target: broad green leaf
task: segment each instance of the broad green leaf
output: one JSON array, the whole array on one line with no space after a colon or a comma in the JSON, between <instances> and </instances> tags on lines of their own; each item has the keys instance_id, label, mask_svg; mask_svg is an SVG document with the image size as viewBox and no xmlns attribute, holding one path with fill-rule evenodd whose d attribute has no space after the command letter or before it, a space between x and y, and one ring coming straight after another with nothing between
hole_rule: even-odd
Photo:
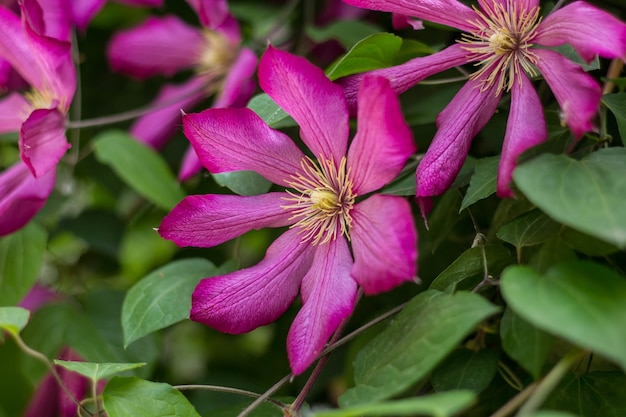
<instances>
[{"instance_id":1,"label":"broad green leaf","mask_svg":"<svg viewBox=\"0 0 626 417\"><path fill-rule=\"evenodd\" d=\"M109 376L129 370L144 366L147 364L145 363L98 363L88 362L68 361L55 359L54 363L64 368L82 375L94 381L109 377Z\"/></svg>"},{"instance_id":2,"label":"broad green leaf","mask_svg":"<svg viewBox=\"0 0 626 417\"><path fill-rule=\"evenodd\" d=\"M626 409L626 377L622 372L606 371L596 371L580 375L568 374L555 389L545 403L543 408L553 408L574 413L578 416L583 417L624 417Z\"/></svg>"},{"instance_id":3,"label":"broad green leaf","mask_svg":"<svg viewBox=\"0 0 626 417\"><path fill-rule=\"evenodd\" d=\"M439 392L460 389L466 389L478 394L487 388L496 374L498 369L498 356L496 351L489 349L483 349L478 351L474 351L466 349L458 349L452 353L449 357L432 372L431 378L431 382L435 391Z\"/></svg>"},{"instance_id":4,"label":"broad green leaf","mask_svg":"<svg viewBox=\"0 0 626 417\"><path fill-rule=\"evenodd\" d=\"M626 205L626 148L609 148L599 150L578 161L563 155L546 154L519 166L514 173L515 182L528 199L552 218L573 228L618 246L622 249L626 248L626 218L623 214L623 209Z\"/></svg>"},{"instance_id":5,"label":"broad green leaf","mask_svg":"<svg viewBox=\"0 0 626 417\"><path fill-rule=\"evenodd\" d=\"M201 417L182 393L165 383L152 382L133 377L114 377L107 384L102 395L103 406L109 417Z\"/></svg>"},{"instance_id":6,"label":"broad green leaf","mask_svg":"<svg viewBox=\"0 0 626 417\"><path fill-rule=\"evenodd\" d=\"M587 72L597 70L600 68L600 61L597 55L591 62L587 63L576 51L570 44L558 45L560 46L553 47L553 49L564 55L572 61L580 65L583 70Z\"/></svg>"},{"instance_id":7,"label":"broad green leaf","mask_svg":"<svg viewBox=\"0 0 626 417\"><path fill-rule=\"evenodd\" d=\"M483 279L484 272L483 249L484 251L489 275L496 276L508 265L515 261L514 260L509 250L503 246L499 245L485 245L483 248L479 247L470 248L462 254L442 272L437 276L430 286L430 289L452 292L456 291L458 286L466 280L470 282L470 285L463 285L463 289L471 289L472 285L475 285Z\"/></svg>"},{"instance_id":8,"label":"broad green leaf","mask_svg":"<svg viewBox=\"0 0 626 417\"><path fill-rule=\"evenodd\" d=\"M330 40L336 40L345 48L350 48L363 38L372 35L381 31L379 26L365 21L357 20L339 20L331 23L323 27L306 26L305 30L306 34L315 42L320 43Z\"/></svg>"},{"instance_id":9,"label":"broad green leaf","mask_svg":"<svg viewBox=\"0 0 626 417\"><path fill-rule=\"evenodd\" d=\"M455 226L462 218L459 214L459 209L462 198L458 190L453 189L446 191L436 203L428 218L429 237L432 237L432 252L436 251L440 244L450 237L449 236Z\"/></svg>"},{"instance_id":10,"label":"broad green leaf","mask_svg":"<svg viewBox=\"0 0 626 417\"><path fill-rule=\"evenodd\" d=\"M475 169L470 181L469 186L466 192L461 205L460 211L470 206L476 202L487 197L488 197L496 192L496 183L499 160L500 160L499 156L491 157L479 159L476 163Z\"/></svg>"},{"instance_id":11,"label":"broad green leaf","mask_svg":"<svg viewBox=\"0 0 626 417\"><path fill-rule=\"evenodd\" d=\"M28 310L20 307L0 307L0 329L3 329L16 336L26 325L28 321L30 313Z\"/></svg>"},{"instance_id":12,"label":"broad green leaf","mask_svg":"<svg viewBox=\"0 0 626 417\"><path fill-rule=\"evenodd\" d=\"M509 306L520 316L539 328L568 340L573 343L607 357L626 369L626 313L626 279L607 267L588 261L573 261L556 265L543 274L527 266L514 266L504 271L501 281L501 291Z\"/></svg>"},{"instance_id":13,"label":"broad green leaf","mask_svg":"<svg viewBox=\"0 0 626 417\"><path fill-rule=\"evenodd\" d=\"M568 227L564 227L560 232L560 236L566 245L575 250L590 256L604 256L612 254L619 251L619 248L611 244Z\"/></svg>"},{"instance_id":14,"label":"broad green leaf","mask_svg":"<svg viewBox=\"0 0 626 417\"><path fill-rule=\"evenodd\" d=\"M428 290L415 297L390 324L388 328L367 344L358 354L354 363L355 372L354 377L356 386L350 389L340 397L340 405L344 407L376 402L390 397L401 392L427 375L433 369L483 320L499 310L477 294L462 292L448 294L433 290Z\"/></svg>"},{"instance_id":15,"label":"broad green leaf","mask_svg":"<svg viewBox=\"0 0 626 417\"><path fill-rule=\"evenodd\" d=\"M565 242L558 236L554 236L542 244L539 250L534 253L529 261L529 265L538 271L543 272L547 270L555 264L567 261L572 261L577 259L576 253L565 244L569 242Z\"/></svg>"},{"instance_id":16,"label":"broad green leaf","mask_svg":"<svg viewBox=\"0 0 626 417\"><path fill-rule=\"evenodd\" d=\"M394 195L415 195L416 189L415 171L417 166L417 161L409 161L397 177L382 189L380 193Z\"/></svg>"},{"instance_id":17,"label":"broad green leaf","mask_svg":"<svg viewBox=\"0 0 626 417\"><path fill-rule=\"evenodd\" d=\"M271 127L276 129L294 126L296 126L295 121L281 108L266 94L262 93L262 94L257 95L250 100L247 107L252 110Z\"/></svg>"},{"instance_id":18,"label":"broad green leaf","mask_svg":"<svg viewBox=\"0 0 626 417\"><path fill-rule=\"evenodd\" d=\"M542 410L527 416L530 417L581 417L567 412L551 410Z\"/></svg>"},{"instance_id":19,"label":"broad green leaf","mask_svg":"<svg viewBox=\"0 0 626 417\"><path fill-rule=\"evenodd\" d=\"M441 393L431 394L427 396L355 406L332 410L318 412L313 414L313 417L349 417L372 416L412 416L416 415L438 417L451 417L457 415L462 411L470 407L475 401L475 396L471 391L460 390Z\"/></svg>"},{"instance_id":20,"label":"broad green leaf","mask_svg":"<svg viewBox=\"0 0 626 417\"><path fill-rule=\"evenodd\" d=\"M210 262L204 259L195 258L175 261L151 273L140 281L128 291L122 309L122 323L124 335L124 345L127 346L134 341L148 334L178 322L188 317L191 306L191 293L201 279L218 273L216 267Z\"/></svg>"},{"instance_id":21,"label":"broad green leaf","mask_svg":"<svg viewBox=\"0 0 626 417\"><path fill-rule=\"evenodd\" d=\"M46 249L47 237L45 230L35 223L33 221L21 230L0 239L0 306L9 306L18 304L26 295L34 284L39 274L43 261L44 254Z\"/></svg>"},{"instance_id":22,"label":"broad green leaf","mask_svg":"<svg viewBox=\"0 0 626 417\"><path fill-rule=\"evenodd\" d=\"M356 44L343 56L330 67L326 72L327 76L332 80L351 75L371 70L388 67L393 65L396 54L399 52L402 45L402 39L395 35L388 33L378 33L367 37Z\"/></svg>"},{"instance_id":23,"label":"broad green leaf","mask_svg":"<svg viewBox=\"0 0 626 417\"><path fill-rule=\"evenodd\" d=\"M394 65L398 65L416 57L429 55L435 53L436 51L428 45L422 42L417 41L413 39L403 39L401 47L396 56L394 61Z\"/></svg>"},{"instance_id":24,"label":"broad green leaf","mask_svg":"<svg viewBox=\"0 0 626 417\"><path fill-rule=\"evenodd\" d=\"M500 333L502 341L502 346L505 352L528 372L537 380L541 375L543 365L550 351L553 339L551 335L539 329L526 321L509 308L507 307L501 321Z\"/></svg>"},{"instance_id":25,"label":"broad green leaf","mask_svg":"<svg viewBox=\"0 0 626 417\"><path fill-rule=\"evenodd\" d=\"M613 94L607 94L602 97L602 101L613 114L615 117L618 127L619 132L622 139L622 141L626 141L626 93L617 93Z\"/></svg>"},{"instance_id":26,"label":"broad green leaf","mask_svg":"<svg viewBox=\"0 0 626 417\"><path fill-rule=\"evenodd\" d=\"M536 245L542 243L551 237L557 234L561 226L539 210L534 210L516 219L500 228L496 234L498 238L515 246L518 250L522 247Z\"/></svg>"},{"instance_id":27,"label":"broad green leaf","mask_svg":"<svg viewBox=\"0 0 626 417\"><path fill-rule=\"evenodd\" d=\"M212 174L215 181L221 186L228 188L237 194L245 196L252 196L267 193L271 187L272 183L257 173L252 171L237 171L235 172L228 172L216 174Z\"/></svg>"},{"instance_id":28,"label":"broad green leaf","mask_svg":"<svg viewBox=\"0 0 626 417\"><path fill-rule=\"evenodd\" d=\"M109 130L98 135L94 140L94 147L96 158L102 163L110 166L121 179L141 195L161 208L169 210L184 198L184 194L175 178L164 160L152 149L132 138L128 133L115 130Z\"/></svg>"}]
</instances>

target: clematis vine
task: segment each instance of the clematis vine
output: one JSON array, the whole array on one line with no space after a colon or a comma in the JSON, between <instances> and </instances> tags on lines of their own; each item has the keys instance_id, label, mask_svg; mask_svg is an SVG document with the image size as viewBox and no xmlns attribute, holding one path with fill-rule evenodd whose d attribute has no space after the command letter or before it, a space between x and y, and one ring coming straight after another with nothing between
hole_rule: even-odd
<instances>
[{"instance_id":1,"label":"clematis vine","mask_svg":"<svg viewBox=\"0 0 626 417\"><path fill-rule=\"evenodd\" d=\"M20 161L0 174L0 235L11 233L25 225L44 205L54 186L57 164L70 146L65 137L65 118L75 91L76 77L71 55L71 44L39 34L30 26L26 8L21 7L22 19L6 8L0 6L0 54L30 85L30 90L23 94L12 92L0 100L0 133L19 132Z\"/></svg>"},{"instance_id":2,"label":"clematis vine","mask_svg":"<svg viewBox=\"0 0 626 417\"><path fill-rule=\"evenodd\" d=\"M581 1L576 1L542 18L538 0L478 0L478 7L471 8L456 0L399 0L343 0L349 4L370 9L404 14L456 28L464 32L456 44L430 56L413 59L402 65L370 72L389 79L394 90L400 94L432 74L471 62L478 68L437 119L438 131L416 172L417 194L424 211L428 211L429 197L440 194L450 186L466 158L472 138L482 129L495 111L504 92L511 92L511 104L498 173L497 192L500 197L512 197L510 184L518 156L526 150L546 140L547 134L542 106L531 82L534 77L543 76L560 106L563 122L567 124L576 138L593 129L592 120L600 103L601 91L599 84L579 66L552 48L565 44L570 44L583 59L590 61L597 55L608 58L626 57L626 25L610 14ZM363 74L340 81L353 103L359 81Z\"/></svg>"},{"instance_id":3,"label":"clematis vine","mask_svg":"<svg viewBox=\"0 0 626 417\"><path fill-rule=\"evenodd\" d=\"M183 119L184 131L206 168L212 172L253 170L286 190L255 196L215 195L189 195L165 217L158 230L161 235L181 246L213 247L254 229L290 226L268 249L265 258L257 265L228 274L202 280L193 293L191 319L228 333L239 334L273 322L286 310L300 292L303 304L290 329L287 341L288 356L293 373L300 374L313 362L337 327L353 310L359 284L366 294L376 294L413 279L416 273L416 230L408 201L400 197L373 193L395 178L415 149L410 131L403 118L396 95L383 77L364 77L358 95L357 131L349 147L349 118L347 104L341 88L328 80L322 71L305 60L269 46L259 65L260 87L299 124L301 138L313 155L304 154L288 136L269 127L250 109L209 109L198 114L186 114Z\"/></svg>"},{"instance_id":4,"label":"clematis vine","mask_svg":"<svg viewBox=\"0 0 626 417\"><path fill-rule=\"evenodd\" d=\"M257 57L250 49L241 47L241 36L238 23L229 13L226 0L188 0L203 25L202 29L191 26L175 16L151 17L139 26L116 34L110 43L107 51L112 69L139 78L144 78L159 74L170 76L184 69L194 69L196 75L180 85L165 85L153 103L158 109L138 119L131 128L131 134L139 140L155 148L160 148L176 131L180 118L180 109L186 110L210 96L216 94L213 107L245 106L255 88L251 78L256 69ZM201 170L201 164L191 147L185 156L179 175L181 180L187 179Z\"/></svg>"}]
</instances>

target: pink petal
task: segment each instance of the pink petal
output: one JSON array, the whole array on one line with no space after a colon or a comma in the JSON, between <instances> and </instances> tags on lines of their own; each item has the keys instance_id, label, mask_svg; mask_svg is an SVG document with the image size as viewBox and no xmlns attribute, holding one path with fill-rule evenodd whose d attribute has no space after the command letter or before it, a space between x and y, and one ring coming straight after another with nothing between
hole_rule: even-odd
<instances>
[{"instance_id":1,"label":"pink petal","mask_svg":"<svg viewBox=\"0 0 626 417\"><path fill-rule=\"evenodd\" d=\"M73 19L77 27L80 31L84 31L95 15L104 7L106 0L74 0L70 2L72 10Z\"/></svg>"},{"instance_id":2,"label":"pink petal","mask_svg":"<svg viewBox=\"0 0 626 417\"><path fill-rule=\"evenodd\" d=\"M15 132L19 131L23 122L24 122L32 110L31 104L18 93L12 93L0 100L0 133Z\"/></svg>"},{"instance_id":3,"label":"pink petal","mask_svg":"<svg viewBox=\"0 0 626 417\"><path fill-rule=\"evenodd\" d=\"M183 158L179 172L178 177L179 181L185 181L189 179L193 176L202 170L202 164L195 151L193 147L189 146L186 151Z\"/></svg>"},{"instance_id":4,"label":"pink petal","mask_svg":"<svg viewBox=\"0 0 626 417\"><path fill-rule=\"evenodd\" d=\"M405 121L396 95L385 78L379 77L365 76L363 80L358 100L357 132L350 147L348 155L348 167L353 184L353 192L362 195L380 188L395 178L403 168L408 158L416 149L413 140L412 133Z\"/></svg>"},{"instance_id":5,"label":"pink petal","mask_svg":"<svg viewBox=\"0 0 626 417\"><path fill-rule=\"evenodd\" d=\"M469 22L476 20L477 16L475 12L467 6L456 0L395 0L391 1L371 0L343 0L347 3L358 7L387 12L393 12L433 22L452 27L468 32L474 28Z\"/></svg>"},{"instance_id":6,"label":"pink petal","mask_svg":"<svg viewBox=\"0 0 626 417\"><path fill-rule=\"evenodd\" d=\"M468 63L467 51L463 50L460 44L455 44L441 51L431 55L412 59L403 64L391 67L371 71L342 78L336 81L340 85L344 88L345 93L351 113L355 113L357 98L357 93L362 79L365 75L380 76L389 79L392 89L399 94L404 92L430 76L454 67Z\"/></svg>"},{"instance_id":7,"label":"pink petal","mask_svg":"<svg viewBox=\"0 0 626 417\"><path fill-rule=\"evenodd\" d=\"M61 390L52 374L46 374L45 376L38 385L33 395L23 416L28 417L56 416L59 408L60 396L60 392Z\"/></svg>"},{"instance_id":8,"label":"pink petal","mask_svg":"<svg viewBox=\"0 0 626 417\"><path fill-rule=\"evenodd\" d=\"M500 14L496 9L498 7L502 7L510 13L517 16L524 15L528 15L532 10L540 5L540 0L515 0L514 2L510 2L507 0L478 0L480 9L488 16L492 16ZM511 4L513 8L511 11Z\"/></svg>"},{"instance_id":9,"label":"pink petal","mask_svg":"<svg viewBox=\"0 0 626 417\"><path fill-rule=\"evenodd\" d=\"M70 41L73 22L71 18L71 12L69 4L64 0L47 0L43 1L35 0L22 0L22 11L28 23L32 29L40 35L46 36L65 41Z\"/></svg>"},{"instance_id":10,"label":"pink petal","mask_svg":"<svg viewBox=\"0 0 626 417\"><path fill-rule=\"evenodd\" d=\"M210 172L215 173L244 170L250 170L255 171L276 184L286 186L292 175L300 171L300 163L304 156L291 139L283 133L270 128L252 111L246 108L239 109L209 109L200 113L183 115L184 133L190 141L203 164Z\"/></svg>"},{"instance_id":11,"label":"pink petal","mask_svg":"<svg viewBox=\"0 0 626 417\"><path fill-rule=\"evenodd\" d=\"M559 9L545 18L538 28L538 32L534 42L543 46L555 46L567 43L573 46L576 51L589 63L597 55L607 58L626 58L626 24L622 22L610 14L586 3L581 1L576 1Z\"/></svg>"},{"instance_id":12,"label":"pink petal","mask_svg":"<svg viewBox=\"0 0 626 417\"><path fill-rule=\"evenodd\" d=\"M60 100L60 107L64 110L68 108L75 89L75 72L72 60L70 43L39 35L27 25L23 27L18 17L6 9L0 7L0 56L6 59L19 74L39 92L43 93L45 97Z\"/></svg>"},{"instance_id":13,"label":"pink petal","mask_svg":"<svg viewBox=\"0 0 626 417\"><path fill-rule=\"evenodd\" d=\"M26 163L35 177L39 177L51 171L55 170L59 161L71 145L67 141L65 134L65 117L56 109L38 109L32 112L21 128L19 145L22 160Z\"/></svg>"},{"instance_id":14,"label":"pink petal","mask_svg":"<svg viewBox=\"0 0 626 417\"><path fill-rule=\"evenodd\" d=\"M399 30L407 28L411 28L414 30L420 30L424 29L423 21L418 19L411 18L411 17L396 13L392 13L392 25L394 29Z\"/></svg>"},{"instance_id":15,"label":"pink petal","mask_svg":"<svg viewBox=\"0 0 626 417\"><path fill-rule=\"evenodd\" d=\"M556 52L544 49L536 49L535 52L539 58L536 64L555 96L560 106L563 118L575 136L579 139L585 132L593 130L592 120L595 115L601 100L601 89L597 82L579 66Z\"/></svg>"},{"instance_id":16,"label":"pink petal","mask_svg":"<svg viewBox=\"0 0 626 417\"><path fill-rule=\"evenodd\" d=\"M290 365L295 375L302 373L316 358L322 350L329 338L343 320L350 316L354 308L357 290L357 284L350 275L352 264L352 258L346 241L343 237L322 245L318 246L311 267L302 282L301 292L303 305L293 322L287 338L287 348Z\"/></svg>"},{"instance_id":17,"label":"pink petal","mask_svg":"<svg viewBox=\"0 0 626 417\"><path fill-rule=\"evenodd\" d=\"M281 207L285 204L286 193L275 192L256 196L221 195L194 195L184 198L163 220L158 230L162 237L175 242L178 246L212 247L239 236L249 231L270 227L280 227L295 223L290 219L291 213Z\"/></svg>"},{"instance_id":18,"label":"pink petal","mask_svg":"<svg viewBox=\"0 0 626 417\"><path fill-rule=\"evenodd\" d=\"M205 77L193 77L184 83L179 85L168 84L163 87L156 98L151 105L158 109L139 118L133 124L131 128L130 133L141 142L157 149L163 146L175 133L182 126L181 114L181 110L188 111L194 106L205 98L207 94L205 88L208 81Z\"/></svg>"},{"instance_id":19,"label":"pink petal","mask_svg":"<svg viewBox=\"0 0 626 417\"><path fill-rule=\"evenodd\" d=\"M87 378L75 372L70 371L64 368L57 368L64 385L74 396L80 402L85 396L89 383ZM60 403L59 406L59 417L72 417L76 416L78 406L63 390L59 388ZM64 349L59 356L59 359L69 361L83 361L83 359L75 352L68 348L64 348Z\"/></svg>"},{"instance_id":20,"label":"pink petal","mask_svg":"<svg viewBox=\"0 0 626 417\"><path fill-rule=\"evenodd\" d=\"M222 88L212 107L217 108L232 107L241 107L245 106L253 94L255 87L255 83L252 78L256 70L257 58L253 51L243 47L232 66L225 80Z\"/></svg>"},{"instance_id":21,"label":"pink petal","mask_svg":"<svg viewBox=\"0 0 626 417\"><path fill-rule=\"evenodd\" d=\"M11 64L4 59L0 57L0 90L7 91L12 69Z\"/></svg>"},{"instance_id":22,"label":"pink petal","mask_svg":"<svg viewBox=\"0 0 626 417\"><path fill-rule=\"evenodd\" d=\"M54 187L56 176L56 172L53 170L39 178L33 177L27 166L21 162L18 163L0 173L0 236L6 235L18 230L27 224L39 211L44 205L48 197L51 193Z\"/></svg>"},{"instance_id":23,"label":"pink petal","mask_svg":"<svg viewBox=\"0 0 626 417\"><path fill-rule=\"evenodd\" d=\"M115 0L121 3L133 6L142 6L159 7L163 5L163 0Z\"/></svg>"},{"instance_id":24,"label":"pink petal","mask_svg":"<svg viewBox=\"0 0 626 417\"><path fill-rule=\"evenodd\" d=\"M427 197L441 194L452 184L467 156L471 141L493 115L499 102L500 96L496 94L497 82L484 92L480 91L480 80L470 80L461 89L452 100L440 114L437 120L438 130L429 147L424 157L419 163L416 174L417 188L417 197Z\"/></svg>"},{"instance_id":25,"label":"pink petal","mask_svg":"<svg viewBox=\"0 0 626 417\"><path fill-rule=\"evenodd\" d=\"M352 277L363 287L365 294L374 294L389 290L405 282L416 279L417 259L417 234L410 205L405 199L400 197L375 194L354 207L351 213L353 221L350 233L355 262L351 272Z\"/></svg>"},{"instance_id":26,"label":"pink petal","mask_svg":"<svg viewBox=\"0 0 626 417\"><path fill-rule=\"evenodd\" d=\"M27 309L32 312L37 310L47 304L54 301L61 299L61 296L49 288L39 284L35 284L29 291L25 297L19 302L18 306Z\"/></svg>"},{"instance_id":27,"label":"pink petal","mask_svg":"<svg viewBox=\"0 0 626 417\"><path fill-rule=\"evenodd\" d=\"M227 333L236 334L245 333L274 321L283 314L296 297L302 279L310 267L315 249L313 246L301 243L297 230L292 229L284 233L268 248L265 258L255 266L221 276L203 279L196 288L192 296L191 319Z\"/></svg>"},{"instance_id":28,"label":"pink petal","mask_svg":"<svg viewBox=\"0 0 626 417\"><path fill-rule=\"evenodd\" d=\"M513 83L511 104L498 172L497 185L497 193L499 197L504 198L514 196L509 185L512 179L513 171L517 163L517 158L525 151L547 140L547 131L542 106L538 96L532 84L526 75L522 73L520 77L522 85L517 82Z\"/></svg>"},{"instance_id":29,"label":"pink petal","mask_svg":"<svg viewBox=\"0 0 626 417\"><path fill-rule=\"evenodd\" d=\"M210 29L215 29L219 27L229 15L228 5L226 0L187 0L187 2L195 11L199 18L202 25Z\"/></svg>"},{"instance_id":30,"label":"pink petal","mask_svg":"<svg viewBox=\"0 0 626 417\"><path fill-rule=\"evenodd\" d=\"M107 52L112 69L116 71L140 78L144 78L159 74L167 76L172 76L180 70L193 67L201 58L205 44L205 40L200 30L186 23L174 16L166 16L164 17L150 17L142 24L132 29L121 31L114 35L109 44Z\"/></svg>"},{"instance_id":31,"label":"pink petal","mask_svg":"<svg viewBox=\"0 0 626 417\"><path fill-rule=\"evenodd\" d=\"M330 81L320 69L314 66L304 59L276 49L270 45L261 59L259 66L259 82L262 89L282 108L293 117L300 127L301 138L319 160L332 158L337 164L346 153L349 132L348 113L344 96L341 88Z\"/></svg>"}]
</instances>

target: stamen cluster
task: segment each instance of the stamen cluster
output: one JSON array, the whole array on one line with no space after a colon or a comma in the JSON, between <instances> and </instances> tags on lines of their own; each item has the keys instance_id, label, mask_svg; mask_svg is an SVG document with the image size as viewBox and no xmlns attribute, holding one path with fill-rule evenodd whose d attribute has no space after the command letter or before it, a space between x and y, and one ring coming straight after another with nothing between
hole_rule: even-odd
<instances>
[{"instance_id":1,"label":"stamen cluster","mask_svg":"<svg viewBox=\"0 0 626 417\"><path fill-rule=\"evenodd\" d=\"M523 9L516 0L508 0L505 4L495 1L485 10L481 11L475 8L478 19L468 22L477 29L470 33L464 33L460 42L471 55L471 60L481 68L472 74L470 78L482 80L482 92L497 82L497 95L504 90L509 91L516 79L521 83L518 74L524 71L531 77L538 75L536 68L537 56L531 49L538 25L541 21L539 14L539 7L535 7L528 11Z\"/></svg>"},{"instance_id":2,"label":"stamen cluster","mask_svg":"<svg viewBox=\"0 0 626 417\"><path fill-rule=\"evenodd\" d=\"M353 207L356 196L352 191L352 182L349 178L349 172L346 172L346 157L344 156L337 167L333 160L322 158L318 164L308 157L304 157L301 161L302 171L296 175L292 175L292 180L287 182L295 191L288 190L289 197L284 199L293 203L282 207L293 212L291 219L298 220L291 227L301 227L302 242L310 242L314 245L327 243L343 234L349 240L349 232L352 222L350 212Z\"/></svg>"}]
</instances>

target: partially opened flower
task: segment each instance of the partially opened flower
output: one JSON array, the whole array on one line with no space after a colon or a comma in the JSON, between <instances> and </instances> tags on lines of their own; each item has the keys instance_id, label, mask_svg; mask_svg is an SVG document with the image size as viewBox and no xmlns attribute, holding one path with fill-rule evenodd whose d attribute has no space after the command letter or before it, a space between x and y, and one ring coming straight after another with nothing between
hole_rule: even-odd
<instances>
[{"instance_id":1,"label":"partially opened flower","mask_svg":"<svg viewBox=\"0 0 626 417\"><path fill-rule=\"evenodd\" d=\"M140 78L144 78L159 74L169 76L185 69L194 69L196 75L181 85L166 85L153 103L158 109L137 120L131 128L131 134L141 141L155 148L160 148L175 132L179 125L181 108L186 110L215 93L214 107L244 106L254 91L254 84L251 79L256 68L257 58L251 50L241 47L241 36L237 22L228 12L226 0L187 0L198 16L204 28L191 26L175 16L151 17L139 26L116 34L111 41L108 50L109 59L114 70ZM183 181L198 172L202 166L191 148L183 162L179 176Z\"/></svg>"},{"instance_id":2,"label":"partially opened flower","mask_svg":"<svg viewBox=\"0 0 626 417\"><path fill-rule=\"evenodd\" d=\"M417 170L417 197L428 197L442 193L450 186L466 158L471 139L482 129L495 111L503 92L511 92L511 106L498 173L497 190L499 196L508 197L512 195L510 184L517 157L527 149L544 141L547 135L542 106L529 78L541 74L553 92L560 106L563 120L577 138L593 128L592 121L600 102L601 92L599 84L579 66L551 48L569 43L584 60L590 61L597 55L609 58L625 57L626 53L626 25L611 15L581 1L574 2L550 14L544 20L540 15L539 0L478 0L479 7L471 8L456 0L343 0L350 4L370 9L399 13L457 28L465 32L456 44L430 56L413 59L402 65L371 72L388 78L396 92L403 92L430 75L467 63L474 63L478 68L437 119L438 131ZM345 86L347 95L354 98L361 75L339 81Z\"/></svg>"},{"instance_id":3,"label":"partially opened flower","mask_svg":"<svg viewBox=\"0 0 626 417\"><path fill-rule=\"evenodd\" d=\"M321 71L303 59L270 47L260 61L259 74L261 88L298 122L302 139L313 155L307 157L286 134L270 128L250 109L210 109L198 114L186 114L183 119L184 130L206 168L213 172L252 170L287 190L249 197L228 195L197 195L187 197L166 216L159 229L160 235L182 246L212 247L256 228L291 226L269 248L264 259L253 267L201 281L193 293L191 318L227 333L244 333L276 320L289 306L300 291L303 305L292 325L287 340L288 357L294 373L301 373L312 363L340 322L352 313L359 284L367 295L385 291L414 278L416 271L416 233L409 203L401 197L371 194L396 177L414 150L411 133L403 119L397 99L385 78L365 77L359 90L357 132L349 147L349 119L347 105L340 87L330 82Z\"/></svg>"},{"instance_id":4,"label":"partially opened flower","mask_svg":"<svg viewBox=\"0 0 626 417\"><path fill-rule=\"evenodd\" d=\"M65 119L74 93L76 81L70 43L38 34L29 25L26 10L22 6L22 19L7 9L0 7L0 54L31 86L31 90L22 95L14 92L0 100L0 133L19 131L20 161L0 175L0 188L6 192L0 198L0 230L3 235L21 228L41 207L51 191L57 164L70 146L65 137Z\"/></svg>"}]
</instances>

